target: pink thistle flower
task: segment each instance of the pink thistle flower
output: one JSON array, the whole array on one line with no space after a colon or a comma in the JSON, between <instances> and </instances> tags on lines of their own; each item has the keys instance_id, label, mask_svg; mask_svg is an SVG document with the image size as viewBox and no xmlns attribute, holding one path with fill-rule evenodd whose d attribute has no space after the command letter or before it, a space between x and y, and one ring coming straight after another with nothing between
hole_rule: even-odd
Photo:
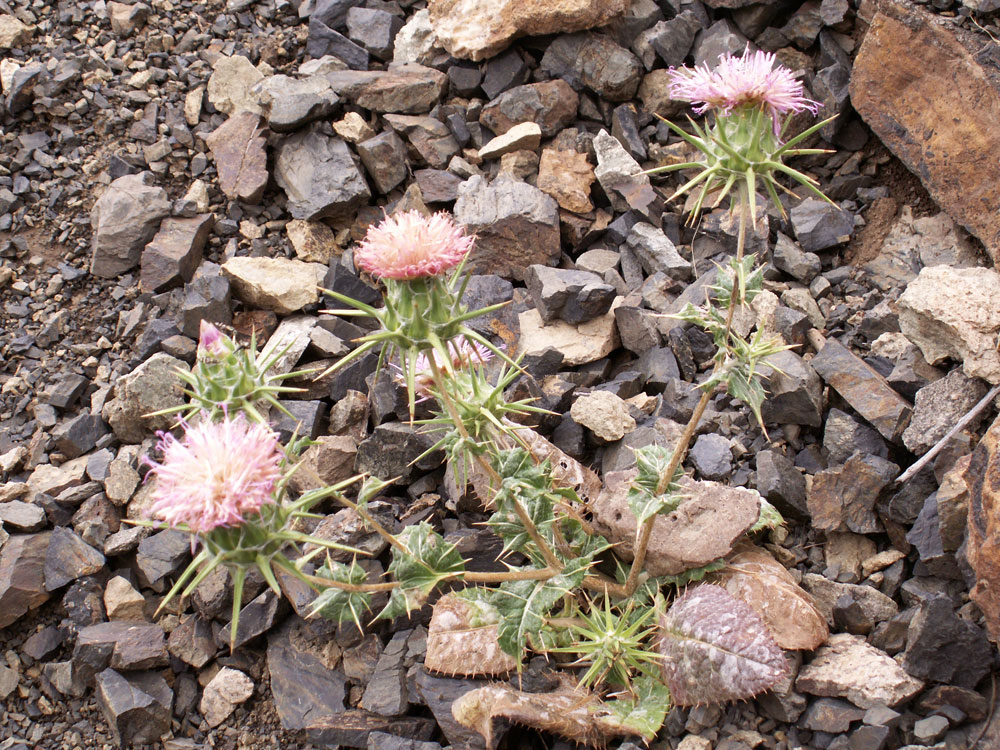
<instances>
[{"instance_id":1,"label":"pink thistle flower","mask_svg":"<svg viewBox=\"0 0 1000 750\"><path fill-rule=\"evenodd\" d=\"M453 370L460 370L484 365L494 357L492 351L480 342L470 340L464 336L460 336L446 343L450 354L450 363ZM431 361L429 355L425 352L418 355L415 362L415 392L420 396L422 401L431 397L431 387L433 383L433 374L431 368ZM440 369L444 363L444 358L435 350L432 354L435 363ZM397 372L397 379L405 383L405 374L399 366L393 365Z\"/></svg>"},{"instance_id":2,"label":"pink thistle flower","mask_svg":"<svg viewBox=\"0 0 1000 750\"><path fill-rule=\"evenodd\" d=\"M705 64L691 68L670 68L668 88L670 96L676 99L692 102L696 113L702 114L710 108L727 115L738 108L749 107L765 109L772 118L775 135L779 132L779 118L789 112L809 111L815 115L821 104L804 97L802 84L787 67L779 65L775 68L776 58L774 54L761 51L752 53L748 44L742 56L722 55L717 66L712 70Z\"/></svg>"},{"instance_id":3,"label":"pink thistle flower","mask_svg":"<svg viewBox=\"0 0 1000 750\"><path fill-rule=\"evenodd\" d=\"M156 477L151 514L173 526L184 524L194 533L206 533L218 527L239 526L245 518L259 513L261 506L273 501L273 490L281 475L282 452L276 434L264 425L249 422L241 414L234 419L227 418L219 422L203 422L195 426L185 424L185 435L179 440L169 433L160 432L157 448L163 455L161 464L147 458L143 460L150 468L149 474Z\"/></svg>"},{"instance_id":4,"label":"pink thistle flower","mask_svg":"<svg viewBox=\"0 0 1000 750\"><path fill-rule=\"evenodd\" d=\"M416 210L385 217L379 225L370 227L365 238L355 252L355 261L358 266L374 276L402 280L408 280L437 275L458 265L470 251L475 238L465 234L463 229L444 213L436 213L428 218Z\"/></svg>"},{"instance_id":5,"label":"pink thistle flower","mask_svg":"<svg viewBox=\"0 0 1000 750\"><path fill-rule=\"evenodd\" d=\"M217 358L222 358L230 354L224 340L224 336L214 324L202 319L200 325L200 334L198 348L198 354L202 356L208 355Z\"/></svg>"}]
</instances>

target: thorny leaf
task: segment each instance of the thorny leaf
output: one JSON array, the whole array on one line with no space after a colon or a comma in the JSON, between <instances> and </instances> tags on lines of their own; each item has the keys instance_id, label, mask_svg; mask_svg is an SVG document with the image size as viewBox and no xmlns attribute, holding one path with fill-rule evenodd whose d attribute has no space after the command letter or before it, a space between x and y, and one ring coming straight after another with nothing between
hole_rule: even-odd
<instances>
[{"instance_id":1,"label":"thorny leaf","mask_svg":"<svg viewBox=\"0 0 1000 750\"><path fill-rule=\"evenodd\" d=\"M352 592L330 587L320 592L312 604L311 614L319 614L325 618L338 623L354 622L361 631L360 615L370 610L371 596L368 592ZM333 561L328 558L326 562L315 574L319 577L355 585L364 584L367 579L367 573L355 560L349 565Z\"/></svg>"},{"instance_id":2,"label":"thorny leaf","mask_svg":"<svg viewBox=\"0 0 1000 750\"><path fill-rule=\"evenodd\" d=\"M506 674L519 667L519 662L500 648L497 631L501 615L496 608L482 597L469 596L462 594L446 594L434 605L433 614L428 629L425 662L425 668L437 672L450 675L473 676L485 675L494 676ZM470 589L473 594L478 590Z\"/></svg>"},{"instance_id":3,"label":"thorny leaf","mask_svg":"<svg viewBox=\"0 0 1000 750\"><path fill-rule=\"evenodd\" d=\"M378 619L391 619L408 613L413 609L421 607L433 589L444 580L460 575L465 570L464 561L454 545L448 543L425 522L405 528L397 537L398 541L407 548L408 554L394 548L388 572L401 584L392 590L387 607L378 615Z\"/></svg>"},{"instance_id":4,"label":"thorny leaf","mask_svg":"<svg viewBox=\"0 0 1000 750\"><path fill-rule=\"evenodd\" d=\"M762 548L747 544L741 547L725 568L712 576L712 582L722 587L732 595L748 604L763 619L775 641L781 648L793 650L814 650L827 641L829 631L825 618L816 607L808 593L801 589L786 568Z\"/></svg>"},{"instance_id":5,"label":"thorny leaf","mask_svg":"<svg viewBox=\"0 0 1000 750\"><path fill-rule=\"evenodd\" d=\"M772 687L786 675L787 664L784 656L763 622L750 606L734 597L721 587L703 583L678 599L660 619L662 666L664 676L676 705L685 706L740 700L752 697Z\"/></svg>"},{"instance_id":6,"label":"thorny leaf","mask_svg":"<svg viewBox=\"0 0 1000 750\"><path fill-rule=\"evenodd\" d=\"M589 558L580 558L568 562L560 575L545 580L510 581L502 583L497 592L496 605L502 617L499 625L498 634L500 646L507 653L519 660L525 649L529 636L537 634L545 623L545 617L560 599L580 585L591 563Z\"/></svg>"},{"instance_id":7,"label":"thorny leaf","mask_svg":"<svg viewBox=\"0 0 1000 750\"><path fill-rule=\"evenodd\" d=\"M669 689L659 681L647 675L643 675L633 683L633 694L625 693L617 699L605 702L601 707L624 729L628 729L640 736L647 742L652 741L663 724L667 712L671 705Z\"/></svg>"},{"instance_id":8,"label":"thorny leaf","mask_svg":"<svg viewBox=\"0 0 1000 750\"><path fill-rule=\"evenodd\" d=\"M683 469L679 464L675 469L671 478L665 476L673 455L672 450L654 444L640 448L635 451L638 472L628 492L627 499L630 509L640 525L648 518L659 513L669 513L675 510L685 498L681 493L678 481L683 474Z\"/></svg>"},{"instance_id":9,"label":"thorny leaf","mask_svg":"<svg viewBox=\"0 0 1000 750\"><path fill-rule=\"evenodd\" d=\"M526 693L506 685L496 684L470 691L456 700L452 707L452 714L459 723L480 733L484 738L488 748L494 747L499 737L495 732L494 722L500 719L550 732L585 746L602 747L613 738L627 736L645 736L655 719L656 706L644 707L643 713L637 714L624 704L611 708L600 700L598 695L573 684L568 676L560 675L561 684L557 690L547 693ZM651 692L647 695L654 701L666 698L662 692Z\"/></svg>"}]
</instances>

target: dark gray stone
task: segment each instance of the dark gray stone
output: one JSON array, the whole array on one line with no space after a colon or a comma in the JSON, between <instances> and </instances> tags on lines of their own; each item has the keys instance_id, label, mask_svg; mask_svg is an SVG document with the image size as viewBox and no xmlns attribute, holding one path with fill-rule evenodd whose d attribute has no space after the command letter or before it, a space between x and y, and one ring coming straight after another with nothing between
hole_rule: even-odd
<instances>
[{"instance_id":1,"label":"dark gray stone","mask_svg":"<svg viewBox=\"0 0 1000 750\"><path fill-rule=\"evenodd\" d=\"M308 643L308 626L297 617L292 617L286 624L268 636L267 663L274 702L282 727L288 730L308 729L318 719L344 712L345 678L342 672L322 660L319 649ZM305 633L306 638L292 636Z\"/></svg>"},{"instance_id":2,"label":"dark gray stone","mask_svg":"<svg viewBox=\"0 0 1000 750\"><path fill-rule=\"evenodd\" d=\"M292 416L276 409L272 410L273 429L278 432L282 440L288 440L293 433L313 439L319 436L326 411L326 405L323 401L313 400L286 400L279 401Z\"/></svg>"},{"instance_id":3,"label":"dark gray stone","mask_svg":"<svg viewBox=\"0 0 1000 750\"><path fill-rule=\"evenodd\" d=\"M805 252L816 252L832 248L847 241L854 232L854 219L853 214L827 202L812 198L801 201L790 209L789 216L796 239Z\"/></svg>"},{"instance_id":4,"label":"dark gray stone","mask_svg":"<svg viewBox=\"0 0 1000 750\"><path fill-rule=\"evenodd\" d=\"M699 436L692 446L689 455L689 459L702 478L717 481L726 479L732 474L732 455L730 441L721 435L713 433L708 433Z\"/></svg>"},{"instance_id":5,"label":"dark gray stone","mask_svg":"<svg viewBox=\"0 0 1000 750\"><path fill-rule=\"evenodd\" d=\"M482 686L482 682L469 679L456 679L432 676L422 669L417 673L416 682L417 688L426 705L430 709L447 741L452 747L467 750L485 750L486 746L485 740L479 733L460 724L452 715L452 704L464 694Z\"/></svg>"},{"instance_id":6,"label":"dark gray stone","mask_svg":"<svg viewBox=\"0 0 1000 750\"><path fill-rule=\"evenodd\" d=\"M363 47L359 46L343 35L318 19L314 18L310 20L306 51L307 55L313 58L320 58L326 56L333 56L347 64L350 69L363 71L368 69L369 61L369 54Z\"/></svg>"},{"instance_id":7,"label":"dark gray stone","mask_svg":"<svg viewBox=\"0 0 1000 750\"><path fill-rule=\"evenodd\" d=\"M406 630L395 632L376 663L374 674L368 682L362 697L361 708L385 716L397 716L406 712L409 702L406 675L406 668L404 662L407 652L407 641L413 631Z\"/></svg>"},{"instance_id":8,"label":"dark gray stone","mask_svg":"<svg viewBox=\"0 0 1000 750\"><path fill-rule=\"evenodd\" d=\"M641 61L633 54L606 36L587 32L560 35L548 46L540 64L542 70L553 77L561 78L578 90L588 88L602 98L614 102L627 101L635 95L643 69Z\"/></svg>"},{"instance_id":9,"label":"dark gray stone","mask_svg":"<svg viewBox=\"0 0 1000 750\"><path fill-rule=\"evenodd\" d=\"M214 225L214 216L209 214L187 218L177 218L169 217L163 220L157 233L143 251L141 257L140 286L143 292L158 293L190 281L202 259L203 249Z\"/></svg>"},{"instance_id":10,"label":"dark gray stone","mask_svg":"<svg viewBox=\"0 0 1000 750\"><path fill-rule=\"evenodd\" d=\"M692 51L692 55L696 65L707 65L710 69L717 65L720 57L732 54L741 55L745 48L748 41L734 24L728 19L720 19L707 28L700 30L696 35Z\"/></svg>"},{"instance_id":11,"label":"dark gray stone","mask_svg":"<svg viewBox=\"0 0 1000 750\"><path fill-rule=\"evenodd\" d=\"M384 480L399 477L402 482L408 482L420 471L428 471L441 464L444 456L438 451L422 459L414 465L410 463L431 447L435 441L434 437L419 430L416 426L400 422L389 422L376 427L369 438L359 444L355 467L358 472L369 473Z\"/></svg>"},{"instance_id":12,"label":"dark gray stone","mask_svg":"<svg viewBox=\"0 0 1000 750\"><path fill-rule=\"evenodd\" d=\"M386 130L374 137L358 144L357 149L361 160L379 192L386 194L405 180L409 173L406 146L396 133L390 130Z\"/></svg>"},{"instance_id":13,"label":"dark gray stone","mask_svg":"<svg viewBox=\"0 0 1000 750\"><path fill-rule=\"evenodd\" d=\"M82 375L71 373L67 373L62 375L52 387L45 392L44 397L49 404L58 409L66 409L72 405L82 396L90 381Z\"/></svg>"},{"instance_id":14,"label":"dark gray stone","mask_svg":"<svg viewBox=\"0 0 1000 750\"><path fill-rule=\"evenodd\" d=\"M91 214L91 224L94 229L90 270L93 275L108 278L114 278L132 269L139 263L143 248L154 236L163 218L169 214L171 205L166 192L163 188L154 186L152 173L145 172L135 175L127 175L112 182L94 205Z\"/></svg>"},{"instance_id":15,"label":"dark gray stone","mask_svg":"<svg viewBox=\"0 0 1000 750\"><path fill-rule=\"evenodd\" d=\"M125 671L152 669L168 665L168 655L163 631L159 625L149 623L115 621L95 624L81 628L77 636L72 659L76 673L86 682L106 668Z\"/></svg>"},{"instance_id":16,"label":"dark gray stone","mask_svg":"<svg viewBox=\"0 0 1000 750\"><path fill-rule=\"evenodd\" d=\"M193 278L184 288L181 300L181 333L190 338L197 339L200 332L200 324L202 320L227 325L232 322L232 311L230 282L222 273L220 265L205 261L200 265Z\"/></svg>"},{"instance_id":17,"label":"dark gray stone","mask_svg":"<svg viewBox=\"0 0 1000 750\"><path fill-rule=\"evenodd\" d=\"M123 748L137 744L158 742L170 729L173 694L163 677L153 671L125 677L113 669L106 669L97 676L95 693L97 701L117 743Z\"/></svg>"},{"instance_id":18,"label":"dark gray stone","mask_svg":"<svg viewBox=\"0 0 1000 750\"><path fill-rule=\"evenodd\" d=\"M312 121L332 116L340 100L329 81L320 76L314 76L304 79L297 79L282 75L275 75L256 83L253 89L266 112L268 125L275 132L292 132Z\"/></svg>"},{"instance_id":19,"label":"dark gray stone","mask_svg":"<svg viewBox=\"0 0 1000 750\"><path fill-rule=\"evenodd\" d=\"M823 425L822 412L822 382L813 367L792 351L785 350L769 358L775 369L764 373L764 385L768 395L762 406L762 416L766 422L781 424L796 424L817 427Z\"/></svg>"},{"instance_id":20,"label":"dark gray stone","mask_svg":"<svg viewBox=\"0 0 1000 750\"><path fill-rule=\"evenodd\" d=\"M107 425L99 414L93 414L85 412L59 425L52 434L57 449L68 459L76 458L94 449L100 439L110 431Z\"/></svg>"},{"instance_id":21,"label":"dark gray stone","mask_svg":"<svg viewBox=\"0 0 1000 750\"><path fill-rule=\"evenodd\" d=\"M757 482L757 490L767 500L773 504L782 514L798 518L808 518L808 511L806 500L806 477L798 470L790 459L777 451L765 450L756 454Z\"/></svg>"},{"instance_id":22,"label":"dark gray stone","mask_svg":"<svg viewBox=\"0 0 1000 750\"><path fill-rule=\"evenodd\" d=\"M332 138L313 131L307 131L285 138L277 148L274 171L275 180L288 196L288 208L293 217L306 220L314 220L327 217L345 217L371 197L370 191L345 142L338 138Z\"/></svg>"},{"instance_id":23,"label":"dark gray stone","mask_svg":"<svg viewBox=\"0 0 1000 750\"><path fill-rule=\"evenodd\" d=\"M45 559L45 586L48 591L53 591L79 578L99 572L104 567L105 559L103 555L85 542L75 531L66 527L56 527L52 532Z\"/></svg>"},{"instance_id":24,"label":"dark gray stone","mask_svg":"<svg viewBox=\"0 0 1000 750\"><path fill-rule=\"evenodd\" d=\"M514 48L508 50L490 59L486 64L486 70L482 88L490 100L494 100L502 93L513 87L526 83L529 73L529 69L522 58Z\"/></svg>"},{"instance_id":25,"label":"dark gray stone","mask_svg":"<svg viewBox=\"0 0 1000 750\"><path fill-rule=\"evenodd\" d=\"M875 430L854 420L849 414L832 407L828 413L824 429L823 446L827 451L830 464L844 463L854 452L859 450L865 453L876 455L882 458L888 458L888 446Z\"/></svg>"},{"instance_id":26,"label":"dark gray stone","mask_svg":"<svg viewBox=\"0 0 1000 750\"><path fill-rule=\"evenodd\" d=\"M45 586L44 569L47 550L51 536L50 531L36 534L22 535L11 535L0 547L0 628L5 628L15 622L23 615L39 606L49 598L49 593Z\"/></svg>"},{"instance_id":27,"label":"dark gray stone","mask_svg":"<svg viewBox=\"0 0 1000 750\"><path fill-rule=\"evenodd\" d=\"M674 245L662 230L650 224L639 222L632 227L627 236L626 243L641 263L647 274L662 272L672 279L685 281L691 278L692 268L690 263L679 254Z\"/></svg>"},{"instance_id":28,"label":"dark gray stone","mask_svg":"<svg viewBox=\"0 0 1000 750\"><path fill-rule=\"evenodd\" d=\"M684 10L672 19L658 22L652 29L650 44L657 54L668 67L682 66L693 45L696 33L701 29L701 25L694 13L689 10Z\"/></svg>"},{"instance_id":29,"label":"dark gray stone","mask_svg":"<svg viewBox=\"0 0 1000 750\"><path fill-rule=\"evenodd\" d=\"M278 597L268 588L250 601L242 606L239 617L236 636L233 647L238 648L246 644L255 638L269 631L287 610L288 606L284 597ZM231 622L218 633L217 644L221 647L228 647L231 642Z\"/></svg>"},{"instance_id":30,"label":"dark gray stone","mask_svg":"<svg viewBox=\"0 0 1000 750\"><path fill-rule=\"evenodd\" d=\"M865 714L864 710L858 708L847 701L835 698L820 698L811 704L802 717L798 720L798 725L806 729L831 734L839 734L847 732L853 722L861 720Z\"/></svg>"},{"instance_id":31,"label":"dark gray stone","mask_svg":"<svg viewBox=\"0 0 1000 750\"><path fill-rule=\"evenodd\" d=\"M599 275L588 272L553 268L536 264L529 266L525 274L525 282L536 308L544 321L549 322L558 318L573 324L578 324L605 314L610 308L616 293L614 288L604 283Z\"/></svg>"},{"instance_id":32,"label":"dark gray stone","mask_svg":"<svg viewBox=\"0 0 1000 750\"><path fill-rule=\"evenodd\" d=\"M363 48L372 56L383 61L391 60L392 56L395 36L403 24L402 19L385 11L358 7L353 7L346 13L346 23L349 39Z\"/></svg>"},{"instance_id":33,"label":"dark gray stone","mask_svg":"<svg viewBox=\"0 0 1000 750\"><path fill-rule=\"evenodd\" d=\"M815 253L805 252L800 248L789 238L779 232L773 249L772 262L776 268L783 271L802 283L809 284L819 273L822 269L821 259Z\"/></svg>"},{"instance_id":34,"label":"dark gray stone","mask_svg":"<svg viewBox=\"0 0 1000 750\"><path fill-rule=\"evenodd\" d=\"M146 585L155 586L161 585L166 577L180 571L190 554L191 548L189 534L166 528L139 542L136 562L141 582Z\"/></svg>"}]
</instances>

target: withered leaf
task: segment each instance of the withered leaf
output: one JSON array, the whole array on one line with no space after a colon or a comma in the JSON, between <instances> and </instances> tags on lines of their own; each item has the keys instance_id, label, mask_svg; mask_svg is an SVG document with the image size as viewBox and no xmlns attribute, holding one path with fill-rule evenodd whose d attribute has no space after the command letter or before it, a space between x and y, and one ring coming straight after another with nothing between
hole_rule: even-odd
<instances>
[{"instance_id":1,"label":"withered leaf","mask_svg":"<svg viewBox=\"0 0 1000 750\"><path fill-rule=\"evenodd\" d=\"M586 746L603 748L612 738L638 735L642 732L608 708L595 693L573 684L572 679L565 675L560 675L561 684L557 690L549 693L526 693L506 685L490 685L468 692L455 701L452 707L453 716L459 723L480 733L486 741L487 747L493 748L499 737L495 732L494 722L499 719L547 731Z\"/></svg>"},{"instance_id":2,"label":"withered leaf","mask_svg":"<svg viewBox=\"0 0 1000 750\"><path fill-rule=\"evenodd\" d=\"M783 649L798 650L813 650L825 643L830 634L825 618L815 605L810 595L801 588L783 565L764 549L750 544L743 544L738 549L738 553L729 560L725 568L711 575L710 580L750 606L763 619L776 643Z\"/></svg>"},{"instance_id":3,"label":"withered leaf","mask_svg":"<svg viewBox=\"0 0 1000 750\"><path fill-rule=\"evenodd\" d=\"M660 619L660 650L664 657L662 668L675 705L686 706L747 699L770 688L786 676L787 664L783 652L774 641L762 620L750 606L734 597L721 587L704 583L681 596Z\"/></svg>"},{"instance_id":4,"label":"withered leaf","mask_svg":"<svg viewBox=\"0 0 1000 750\"><path fill-rule=\"evenodd\" d=\"M495 676L507 674L517 668L519 662L500 648L497 637L499 614L493 606L484 601L473 600L452 594L444 596L435 604L427 636L427 648L424 666L429 670L449 675L474 676L484 675Z\"/></svg>"}]
</instances>

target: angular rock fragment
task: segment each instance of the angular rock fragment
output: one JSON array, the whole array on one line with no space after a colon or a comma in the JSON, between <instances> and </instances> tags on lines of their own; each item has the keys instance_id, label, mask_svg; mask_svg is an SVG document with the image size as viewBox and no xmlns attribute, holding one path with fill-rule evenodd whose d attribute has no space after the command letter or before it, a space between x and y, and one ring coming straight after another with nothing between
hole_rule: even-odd
<instances>
[{"instance_id":1,"label":"angular rock fragment","mask_svg":"<svg viewBox=\"0 0 1000 750\"><path fill-rule=\"evenodd\" d=\"M140 744L158 742L170 729L173 692L159 673L147 672L126 677L111 668L103 670L97 677L95 694L97 701L117 743L122 747Z\"/></svg>"},{"instance_id":2,"label":"angular rock fragment","mask_svg":"<svg viewBox=\"0 0 1000 750\"><path fill-rule=\"evenodd\" d=\"M5 628L15 622L25 614L39 606L49 598L49 591L45 586L45 577L44 572L46 555L51 536L51 531L27 535L11 535L0 547L0 628Z\"/></svg>"},{"instance_id":3,"label":"angular rock fragment","mask_svg":"<svg viewBox=\"0 0 1000 750\"><path fill-rule=\"evenodd\" d=\"M593 138L593 144L597 159L596 178L615 210L625 212L634 209L651 222L659 223L659 215L662 210L662 201L652 188L648 175L640 174L641 170L640 166L615 137L603 130Z\"/></svg>"},{"instance_id":4,"label":"angular rock fragment","mask_svg":"<svg viewBox=\"0 0 1000 750\"><path fill-rule=\"evenodd\" d=\"M277 148L274 172L275 180L288 196L288 208L293 217L310 221L326 217L339 218L347 216L371 197L370 191L345 142L338 138L331 138L314 131L305 131L285 138Z\"/></svg>"},{"instance_id":5,"label":"angular rock fragment","mask_svg":"<svg viewBox=\"0 0 1000 750\"><path fill-rule=\"evenodd\" d=\"M454 213L456 221L465 226L468 232L477 236L477 241L470 258L470 267L480 274L492 274L523 280L526 267L534 264L553 265L561 254L557 203L552 198L529 184L501 177L490 184L482 177L474 176L460 187Z\"/></svg>"},{"instance_id":6,"label":"angular rock fragment","mask_svg":"<svg viewBox=\"0 0 1000 750\"><path fill-rule=\"evenodd\" d=\"M140 286L143 291L157 293L190 281L202 259L202 251L214 225L214 215L208 214L187 218L167 218L162 221L158 232L144 250L141 257Z\"/></svg>"},{"instance_id":7,"label":"angular rock fragment","mask_svg":"<svg viewBox=\"0 0 1000 750\"><path fill-rule=\"evenodd\" d=\"M585 322L608 312L615 297L615 289L602 281L599 275L588 272L553 268L536 264L528 267L525 276L525 282L537 310L546 323L559 318L573 325Z\"/></svg>"},{"instance_id":8,"label":"angular rock fragment","mask_svg":"<svg viewBox=\"0 0 1000 750\"><path fill-rule=\"evenodd\" d=\"M885 459L857 452L844 465L822 471L815 475L807 496L808 509L814 526L825 531L842 531L849 530L859 534L875 533L880 530L880 524L874 510L874 505L881 491L893 481L899 472L899 467Z\"/></svg>"},{"instance_id":9,"label":"angular rock fragment","mask_svg":"<svg viewBox=\"0 0 1000 750\"><path fill-rule=\"evenodd\" d=\"M564 365L575 366L595 361L607 356L619 346L620 341L613 309L604 315L576 326L560 321L545 324L537 310L529 309L518 316L520 334L517 343L517 351L528 357L535 355L540 356L551 347L562 353Z\"/></svg>"},{"instance_id":10,"label":"angular rock fragment","mask_svg":"<svg viewBox=\"0 0 1000 750\"><path fill-rule=\"evenodd\" d=\"M216 727L228 718L238 706L247 700L253 694L254 683L247 675L238 670L227 667L222 667L205 687L199 707L201 713L210 727Z\"/></svg>"},{"instance_id":11,"label":"angular rock fragment","mask_svg":"<svg viewBox=\"0 0 1000 750\"><path fill-rule=\"evenodd\" d=\"M628 9L628 0L611 0L607 3L596 0L500 0L486 11L482 5L474 0L431 0L428 6L431 21L439 43L456 57L479 61L493 56L504 49L515 39L522 36L572 32L604 25Z\"/></svg>"},{"instance_id":12,"label":"angular rock fragment","mask_svg":"<svg viewBox=\"0 0 1000 750\"><path fill-rule=\"evenodd\" d=\"M233 285L237 297L255 308L270 310L282 314L289 314L318 301L318 285L322 282L327 268L321 264L281 258L251 257L237 257L226 261L222 269Z\"/></svg>"},{"instance_id":13,"label":"angular rock fragment","mask_svg":"<svg viewBox=\"0 0 1000 750\"><path fill-rule=\"evenodd\" d=\"M912 419L902 437L904 445L916 455L921 455L929 450L952 429L957 422L987 393L988 388L980 379L967 377L961 370L954 370L945 377L927 385L917 392ZM973 431L978 425L978 421L968 425Z\"/></svg>"},{"instance_id":14,"label":"angular rock fragment","mask_svg":"<svg viewBox=\"0 0 1000 750\"><path fill-rule=\"evenodd\" d=\"M341 71L327 74L325 78L339 96L362 108L373 112L415 115L428 113L446 93L448 84L447 76L435 69L414 63L394 66L389 71L369 71L365 70Z\"/></svg>"},{"instance_id":15,"label":"angular rock fragment","mask_svg":"<svg viewBox=\"0 0 1000 750\"><path fill-rule=\"evenodd\" d=\"M405 135L408 141L429 166L436 169L445 169L451 158L459 153L460 147L448 127L438 119L427 116L414 116L390 114L385 116L386 123L394 130Z\"/></svg>"},{"instance_id":16,"label":"angular rock fragment","mask_svg":"<svg viewBox=\"0 0 1000 750\"><path fill-rule=\"evenodd\" d=\"M484 107L479 119L480 123L497 135L507 132L512 127L520 123L533 122L539 126L543 137L548 138L554 136L573 121L577 115L579 96L568 83L560 79L552 81L522 85L507 90Z\"/></svg>"},{"instance_id":17,"label":"angular rock fragment","mask_svg":"<svg viewBox=\"0 0 1000 750\"><path fill-rule=\"evenodd\" d=\"M251 204L256 204L261 200L269 178L267 167L266 142L266 132L261 126L261 117L253 112L240 111L229 118L223 124L206 137L206 143L211 151L219 176L219 186L228 197L237 198Z\"/></svg>"},{"instance_id":18,"label":"angular rock fragment","mask_svg":"<svg viewBox=\"0 0 1000 750\"><path fill-rule=\"evenodd\" d=\"M166 191L152 185L152 173L143 173L123 176L112 182L94 205L91 214L91 225L94 230L90 271L95 276L113 278L130 270L139 263L143 248L154 237L161 220L170 212L170 203Z\"/></svg>"},{"instance_id":19,"label":"angular rock fragment","mask_svg":"<svg viewBox=\"0 0 1000 750\"><path fill-rule=\"evenodd\" d=\"M640 82L643 66L637 57L605 35L586 32L560 35L548 46L540 64L542 70L554 77L563 79L575 89L589 88L601 98L614 102L627 101L634 96Z\"/></svg>"},{"instance_id":20,"label":"angular rock fragment","mask_svg":"<svg viewBox=\"0 0 1000 750\"><path fill-rule=\"evenodd\" d=\"M607 391L594 391L577 398L573 403L570 413L574 421L588 429L600 440L607 442L619 440L626 434L634 429L636 425L635 419L629 413L628 404L618 396Z\"/></svg>"},{"instance_id":21,"label":"angular rock fragment","mask_svg":"<svg viewBox=\"0 0 1000 750\"><path fill-rule=\"evenodd\" d=\"M389 129L371 138L357 144L358 153L377 190L385 195L405 180L409 174L409 170L406 155L406 146L396 133Z\"/></svg>"},{"instance_id":22,"label":"angular rock fragment","mask_svg":"<svg viewBox=\"0 0 1000 750\"><path fill-rule=\"evenodd\" d=\"M562 209L577 213L585 213L593 209L589 191L595 179L594 168L589 162L586 155L575 151L568 151L545 148L541 153L536 184L539 189L553 197Z\"/></svg>"},{"instance_id":23,"label":"angular rock fragment","mask_svg":"<svg viewBox=\"0 0 1000 750\"><path fill-rule=\"evenodd\" d=\"M56 527L52 532L47 550L44 569L46 590L53 591L81 577L97 573L104 567L105 559L103 555L85 542L76 532L66 527Z\"/></svg>"},{"instance_id":24,"label":"angular rock fragment","mask_svg":"<svg viewBox=\"0 0 1000 750\"><path fill-rule=\"evenodd\" d=\"M331 116L340 100L328 79L322 76L313 76L303 79L297 79L282 75L276 75L264 79L254 85L252 92L261 104L266 116L268 127L275 132L291 132L312 121Z\"/></svg>"},{"instance_id":25,"label":"angular rock fragment","mask_svg":"<svg viewBox=\"0 0 1000 750\"><path fill-rule=\"evenodd\" d=\"M245 111L257 115L261 114L261 109L256 99L251 93L252 86L265 77L244 55L221 56L218 58L213 66L213 72L208 82L207 91L208 100L217 110L225 114L231 114Z\"/></svg>"},{"instance_id":26,"label":"angular rock fragment","mask_svg":"<svg viewBox=\"0 0 1000 750\"><path fill-rule=\"evenodd\" d=\"M105 404L102 415L119 439L127 443L140 443L157 430L169 428L174 421L171 415L149 416L153 412L185 404L185 398L181 392L177 369L188 371L190 366L164 352L155 354L130 373L122 376L115 384L115 398Z\"/></svg>"}]
</instances>

